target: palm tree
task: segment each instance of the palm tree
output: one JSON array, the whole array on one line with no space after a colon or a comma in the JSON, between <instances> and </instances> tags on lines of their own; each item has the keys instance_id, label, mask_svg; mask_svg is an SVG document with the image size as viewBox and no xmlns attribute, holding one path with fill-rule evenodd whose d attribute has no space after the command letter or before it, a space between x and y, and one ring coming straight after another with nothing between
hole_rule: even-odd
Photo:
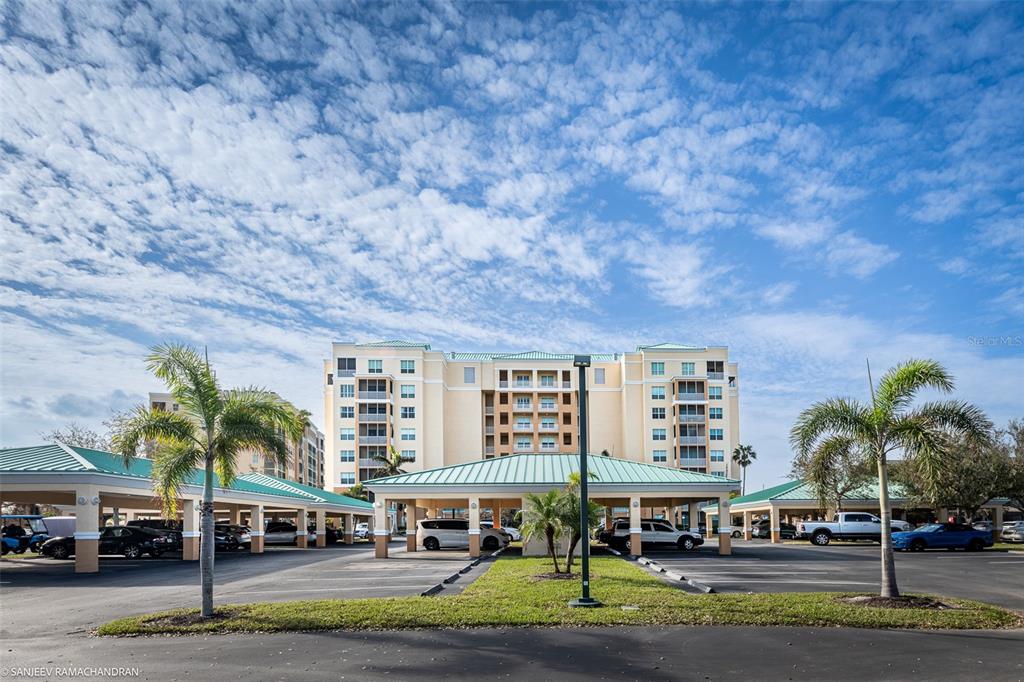
<instances>
[{"instance_id":1,"label":"palm tree","mask_svg":"<svg viewBox=\"0 0 1024 682\"><path fill-rule=\"evenodd\" d=\"M563 527L570 530L570 538L566 560L566 572L571 573L574 552L577 544L583 539L580 530L580 474L577 470L569 474L560 502ZM599 524L603 513L602 506L588 499L588 506L587 527L591 528ZM597 480L597 474L588 471L588 479Z\"/></svg>"},{"instance_id":2,"label":"palm tree","mask_svg":"<svg viewBox=\"0 0 1024 682\"><path fill-rule=\"evenodd\" d=\"M742 473L741 494L745 494L745 474L746 468L756 460L757 455L751 445L740 445L736 447L732 454L732 460L741 466Z\"/></svg>"},{"instance_id":3,"label":"palm tree","mask_svg":"<svg viewBox=\"0 0 1024 682\"><path fill-rule=\"evenodd\" d=\"M852 439L845 436L837 435L820 440L814 449L805 456L798 455L793 462L793 474L808 484L814 490L822 514L827 516L827 511L831 506L837 512L841 511L844 498L851 492L861 487L869 481L872 476L872 461L857 446Z\"/></svg>"},{"instance_id":4,"label":"palm tree","mask_svg":"<svg viewBox=\"0 0 1024 682\"><path fill-rule=\"evenodd\" d=\"M517 512L517 517L520 521L520 532L524 542L536 536L543 535L547 544L548 552L552 559L555 573L560 573L555 544L555 537L561 535L563 528L563 524L560 506L562 492L554 488L543 495L529 492L525 497L527 507Z\"/></svg>"},{"instance_id":5,"label":"palm tree","mask_svg":"<svg viewBox=\"0 0 1024 682\"><path fill-rule=\"evenodd\" d=\"M119 427L113 438L114 449L128 465L146 442L156 443L153 453L153 486L161 498L166 514L175 514L179 487L192 477L195 468L203 469L203 496L201 504L200 564L202 592L202 617L213 616L214 522L213 492L215 472L221 486L231 485L236 473L236 457L242 450L255 449L283 464L288 456L287 439L294 438L299 428L293 409L276 394L260 388L251 388L222 391L208 362L193 347L174 344L152 347L146 367L166 384L182 411L170 412L139 407Z\"/></svg>"},{"instance_id":6,"label":"palm tree","mask_svg":"<svg viewBox=\"0 0 1024 682\"><path fill-rule=\"evenodd\" d=\"M400 453L393 445L389 445L387 454L376 454L372 455L371 459L379 464L375 472L375 478L391 476L406 473L402 467L402 458Z\"/></svg>"},{"instance_id":7,"label":"palm tree","mask_svg":"<svg viewBox=\"0 0 1024 682\"><path fill-rule=\"evenodd\" d=\"M836 437L848 439L850 446L861 449L877 466L881 523L881 597L899 597L891 539L891 512L888 493L888 455L897 451L922 474L926 486L937 486L937 475L948 452L951 437L963 437L977 443L988 443L992 425L981 410L964 402L955 400L927 402L914 408L912 404L917 393L923 389L933 389L947 394L953 390L954 380L944 367L933 360L909 360L889 369L875 388L868 366L868 379L871 397L870 405L848 398L832 398L815 404L801 413L791 430L790 441L798 455L804 457Z\"/></svg>"}]
</instances>

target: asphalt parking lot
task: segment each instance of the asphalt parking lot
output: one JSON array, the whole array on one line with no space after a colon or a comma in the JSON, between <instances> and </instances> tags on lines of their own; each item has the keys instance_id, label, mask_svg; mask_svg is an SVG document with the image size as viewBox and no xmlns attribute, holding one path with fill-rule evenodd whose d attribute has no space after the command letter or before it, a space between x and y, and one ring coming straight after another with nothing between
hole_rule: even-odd
<instances>
[{"instance_id":1,"label":"asphalt parking lot","mask_svg":"<svg viewBox=\"0 0 1024 682\"><path fill-rule=\"evenodd\" d=\"M128 560L118 557L103 557L99 574L74 574L74 561L59 562L44 558L0 562L0 601L3 613L0 635L3 639L52 635L56 630L59 634L88 630L111 619L136 613L199 605L199 562L185 562L175 558ZM404 540L391 543L391 559L375 560L371 544L338 545L317 549L274 547L256 556L246 552L218 553L215 567L215 597L217 604L312 599L405 596L418 594L468 564L468 552L406 552ZM445 593L461 591L472 575L447 587Z\"/></svg>"},{"instance_id":2,"label":"asphalt parking lot","mask_svg":"<svg viewBox=\"0 0 1024 682\"><path fill-rule=\"evenodd\" d=\"M875 591L880 579L880 547L873 543L834 543L823 548L805 544L771 544L766 541L733 540L733 555L717 556L717 542L712 541L693 552L654 549L644 550L644 555L671 570L711 586L718 592L772 592ZM933 594L979 600L1024 612L1024 553L986 550L982 552L934 551L918 553L896 552L897 578L901 591Z\"/></svg>"}]
</instances>

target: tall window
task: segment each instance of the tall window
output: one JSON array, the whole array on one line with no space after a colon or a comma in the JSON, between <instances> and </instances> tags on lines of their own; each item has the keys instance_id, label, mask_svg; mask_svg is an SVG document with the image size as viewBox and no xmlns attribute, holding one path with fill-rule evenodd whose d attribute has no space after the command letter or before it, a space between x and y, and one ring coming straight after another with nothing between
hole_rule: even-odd
<instances>
[{"instance_id":1,"label":"tall window","mask_svg":"<svg viewBox=\"0 0 1024 682\"><path fill-rule=\"evenodd\" d=\"M401 428L401 441L415 441L416 437L415 428Z\"/></svg>"},{"instance_id":2,"label":"tall window","mask_svg":"<svg viewBox=\"0 0 1024 682\"><path fill-rule=\"evenodd\" d=\"M724 462L724 450L719 450L712 449L710 452L710 461L715 462Z\"/></svg>"},{"instance_id":3,"label":"tall window","mask_svg":"<svg viewBox=\"0 0 1024 682\"><path fill-rule=\"evenodd\" d=\"M354 418L354 406L340 406L340 418Z\"/></svg>"},{"instance_id":4,"label":"tall window","mask_svg":"<svg viewBox=\"0 0 1024 682\"><path fill-rule=\"evenodd\" d=\"M343 472L339 474L339 485L355 485L355 474L352 472Z\"/></svg>"},{"instance_id":5,"label":"tall window","mask_svg":"<svg viewBox=\"0 0 1024 682\"><path fill-rule=\"evenodd\" d=\"M411 360L400 360L400 374L415 374L415 361Z\"/></svg>"},{"instance_id":6,"label":"tall window","mask_svg":"<svg viewBox=\"0 0 1024 682\"><path fill-rule=\"evenodd\" d=\"M681 362L681 376L695 376L695 362Z\"/></svg>"},{"instance_id":7,"label":"tall window","mask_svg":"<svg viewBox=\"0 0 1024 682\"><path fill-rule=\"evenodd\" d=\"M355 441L355 428L342 428L340 431L340 440L345 441Z\"/></svg>"},{"instance_id":8,"label":"tall window","mask_svg":"<svg viewBox=\"0 0 1024 682\"><path fill-rule=\"evenodd\" d=\"M723 408L719 407L709 407L709 419L715 419L719 420L723 418Z\"/></svg>"},{"instance_id":9,"label":"tall window","mask_svg":"<svg viewBox=\"0 0 1024 682\"><path fill-rule=\"evenodd\" d=\"M665 374L665 369L664 362L651 362L651 374L654 376L661 376Z\"/></svg>"},{"instance_id":10,"label":"tall window","mask_svg":"<svg viewBox=\"0 0 1024 682\"><path fill-rule=\"evenodd\" d=\"M469 384L476 384L475 373L475 367L468 366L464 368L464 383Z\"/></svg>"},{"instance_id":11,"label":"tall window","mask_svg":"<svg viewBox=\"0 0 1024 682\"><path fill-rule=\"evenodd\" d=\"M516 386L525 387L529 387L531 384L531 375L527 374L519 374L515 376L515 380Z\"/></svg>"},{"instance_id":12,"label":"tall window","mask_svg":"<svg viewBox=\"0 0 1024 682\"><path fill-rule=\"evenodd\" d=\"M415 385L407 385L403 384L400 388L400 394L402 398L415 398Z\"/></svg>"},{"instance_id":13,"label":"tall window","mask_svg":"<svg viewBox=\"0 0 1024 682\"><path fill-rule=\"evenodd\" d=\"M663 449L659 449L657 450L653 450L653 462L667 462L667 451Z\"/></svg>"},{"instance_id":14,"label":"tall window","mask_svg":"<svg viewBox=\"0 0 1024 682\"><path fill-rule=\"evenodd\" d=\"M354 384L340 384L339 386L341 398L350 398L354 397Z\"/></svg>"},{"instance_id":15,"label":"tall window","mask_svg":"<svg viewBox=\"0 0 1024 682\"><path fill-rule=\"evenodd\" d=\"M666 429L662 428L656 428L652 430L652 439L656 441L663 441L667 440Z\"/></svg>"},{"instance_id":16,"label":"tall window","mask_svg":"<svg viewBox=\"0 0 1024 682\"><path fill-rule=\"evenodd\" d=\"M516 397L516 408L531 408L531 399L528 397Z\"/></svg>"},{"instance_id":17,"label":"tall window","mask_svg":"<svg viewBox=\"0 0 1024 682\"><path fill-rule=\"evenodd\" d=\"M651 386L651 398L657 400L665 400L665 386Z\"/></svg>"},{"instance_id":18,"label":"tall window","mask_svg":"<svg viewBox=\"0 0 1024 682\"><path fill-rule=\"evenodd\" d=\"M401 409L400 414L402 418L415 418L415 407L411 406L402 406Z\"/></svg>"},{"instance_id":19,"label":"tall window","mask_svg":"<svg viewBox=\"0 0 1024 682\"><path fill-rule=\"evenodd\" d=\"M346 357L348 358L339 357L337 360L337 372L338 376L353 376L356 368L356 359L353 357Z\"/></svg>"},{"instance_id":20,"label":"tall window","mask_svg":"<svg viewBox=\"0 0 1024 682\"><path fill-rule=\"evenodd\" d=\"M722 400L722 386L708 386L708 396L710 400Z\"/></svg>"},{"instance_id":21,"label":"tall window","mask_svg":"<svg viewBox=\"0 0 1024 682\"><path fill-rule=\"evenodd\" d=\"M555 379L554 375L540 375L540 387L554 387L555 383Z\"/></svg>"},{"instance_id":22,"label":"tall window","mask_svg":"<svg viewBox=\"0 0 1024 682\"><path fill-rule=\"evenodd\" d=\"M724 440L723 429L709 429L709 439L713 441L720 441Z\"/></svg>"},{"instance_id":23,"label":"tall window","mask_svg":"<svg viewBox=\"0 0 1024 682\"><path fill-rule=\"evenodd\" d=\"M596 385L601 385L605 384L605 368L595 368L594 373L594 381Z\"/></svg>"},{"instance_id":24,"label":"tall window","mask_svg":"<svg viewBox=\"0 0 1024 682\"><path fill-rule=\"evenodd\" d=\"M653 407L652 410L652 419L661 420L666 419L666 408L662 407Z\"/></svg>"},{"instance_id":25,"label":"tall window","mask_svg":"<svg viewBox=\"0 0 1024 682\"><path fill-rule=\"evenodd\" d=\"M340 462L355 462L355 450L340 450Z\"/></svg>"},{"instance_id":26,"label":"tall window","mask_svg":"<svg viewBox=\"0 0 1024 682\"><path fill-rule=\"evenodd\" d=\"M368 360L368 373L373 374L378 374L382 373L383 367L383 361L378 359L376 360L370 359L372 360Z\"/></svg>"}]
</instances>

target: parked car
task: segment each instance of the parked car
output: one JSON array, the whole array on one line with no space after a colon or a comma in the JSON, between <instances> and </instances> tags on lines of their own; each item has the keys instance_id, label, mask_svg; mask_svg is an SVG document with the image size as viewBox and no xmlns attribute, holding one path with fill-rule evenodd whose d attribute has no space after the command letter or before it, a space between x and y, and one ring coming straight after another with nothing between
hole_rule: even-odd
<instances>
[{"instance_id":1,"label":"parked car","mask_svg":"<svg viewBox=\"0 0 1024 682\"><path fill-rule=\"evenodd\" d=\"M444 548L469 548L469 521L462 519L426 519L417 522L417 543L427 550L438 550ZM511 538L508 534L492 528L480 527L480 547L485 550L496 550L509 544Z\"/></svg>"},{"instance_id":2,"label":"parked car","mask_svg":"<svg viewBox=\"0 0 1024 682\"><path fill-rule=\"evenodd\" d=\"M501 526L500 530L509 535L512 541L516 541L521 540L521 534L517 528L506 526ZM493 522L489 521L481 521L480 524L481 528L493 528Z\"/></svg>"},{"instance_id":3,"label":"parked car","mask_svg":"<svg viewBox=\"0 0 1024 682\"><path fill-rule=\"evenodd\" d=\"M173 538L165 533L154 529L122 526L104 528L100 534L98 551L100 555L121 554L130 559L136 559L147 553L156 558L165 552L177 548ZM75 554L75 540L73 536L50 538L41 546L41 554L56 559L66 559Z\"/></svg>"},{"instance_id":4,"label":"parked car","mask_svg":"<svg viewBox=\"0 0 1024 682\"><path fill-rule=\"evenodd\" d=\"M641 543L646 546L674 546L680 549L691 550L703 544L704 540L702 535L686 530L679 530L673 527L668 521L649 519L641 521ZM630 522L626 520L618 520L613 522L612 528L599 533L598 539L613 548L621 550L628 549L630 545Z\"/></svg>"},{"instance_id":5,"label":"parked car","mask_svg":"<svg viewBox=\"0 0 1024 682\"><path fill-rule=\"evenodd\" d=\"M267 523L264 535L264 544L296 544L296 534L297 528L292 522L280 522L272 521Z\"/></svg>"},{"instance_id":6,"label":"parked car","mask_svg":"<svg viewBox=\"0 0 1024 682\"><path fill-rule=\"evenodd\" d=\"M370 533L369 524L365 522L361 522L356 524L354 531L354 539L369 539Z\"/></svg>"},{"instance_id":7,"label":"parked car","mask_svg":"<svg viewBox=\"0 0 1024 682\"><path fill-rule=\"evenodd\" d=\"M961 548L971 551L978 551L993 545L992 532L975 529L968 525L953 523L937 523L925 525L911 531L893 533L893 549L916 551L921 551L932 548L940 548L951 549Z\"/></svg>"},{"instance_id":8,"label":"parked car","mask_svg":"<svg viewBox=\"0 0 1024 682\"><path fill-rule=\"evenodd\" d=\"M251 532L248 526L224 523L217 523L214 530L219 534L231 535L234 539L238 548L247 548L251 546Z\"/></svg>"},{"instance_id":9,"label":"parked car","mask_svg":"<svg viewBox=\"0 0 1024 682\"><path fill-rule=\"evenodd\" d=\"M1024 520L1003 525L1000 535L1000 539L1004 542L1017 543L1024 543Z\"/></svg>"},{"instance_id":10,"label":"parked car","mask_svg":"<svg viewBox=\"0 0 1024 682\"><path fill-rule=\"evenodd\" d=\"M752 537L757 538L771 538L771 525L769 520L763 520L754 523L752 526ZM780 525L780 539L792 539L796 537L797 529L795 525L782 522Z\"/></svg>"},{"instance_id":11,"label":"parked car","mask_svg":"<svg viewBox=\"0 0 1024 682\"><path fill-rule=\"evenodd\" d=\"M337 530L331 526L327 525L325 528L325 541L328 545L337 543L339 540L339 534ZM315 543L316 539L316 528L315 523L312 523L307 526L308 534L308 541L311 545Z\"/></svg>"},{"instance_id":12,"label":"parked car","mask_svg":"<svg viewBox=\"0 0 1024 682\"><path fill-rule=\"evenodd\" d=\"M820 521L802 521L797 524L796 537L808 539L815 545L824 546L829 544L831 540L865 540L881 542L881 520L877 516L862 512L841 512L833 516L832 522ZM891 524L893 532L910 530L911 526L908 522L892 519Z\"/></svg>"}]
</instances>

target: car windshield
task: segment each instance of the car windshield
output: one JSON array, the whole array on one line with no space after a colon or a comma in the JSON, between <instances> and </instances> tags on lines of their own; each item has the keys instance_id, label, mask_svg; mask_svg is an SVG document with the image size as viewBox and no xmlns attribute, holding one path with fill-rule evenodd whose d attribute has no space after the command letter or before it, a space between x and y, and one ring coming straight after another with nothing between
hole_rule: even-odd
<instances>
[{"instance_id":1,"label":"car windshield","mask_svg":"<svg viewBox=\"0 0 1024 682\"><path fill-rule=\"evenodd\" d=\"M943 529L943 526L940 524L929 524L922 526L915 529L915 532L935 532Z\"/></svg>"}]
</instances>

